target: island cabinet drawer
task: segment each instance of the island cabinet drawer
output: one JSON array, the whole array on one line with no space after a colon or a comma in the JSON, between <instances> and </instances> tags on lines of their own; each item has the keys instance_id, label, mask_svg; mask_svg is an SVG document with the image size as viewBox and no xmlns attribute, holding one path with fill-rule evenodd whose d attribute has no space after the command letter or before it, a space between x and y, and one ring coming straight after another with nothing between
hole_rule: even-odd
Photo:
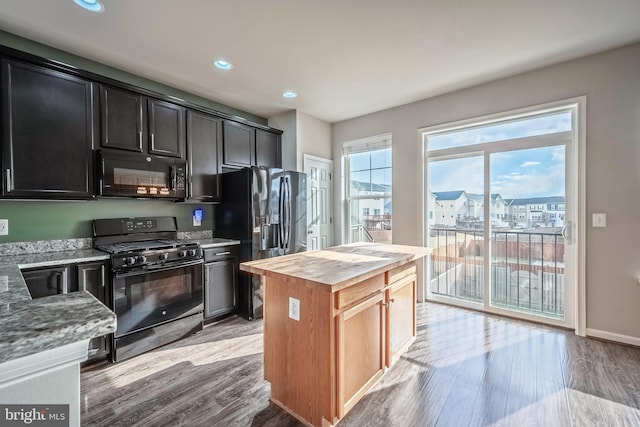
<instances>
[{"instance_id":1,"label":"island cabinet drawer","mask_svg":"<svg viewBox=\"0 0 640 427\"><path fill-rule=\"evenodd\" d=\"M385 287L385 275L381 274L365 280L354 285L343 289L335 293L335 308L339 310L343 309L380 291Z\"/></svg>"},{"instance_id":2,"label":"island cabinet drawer","mask_svg":"<svg viewBox=\"0 0 640 427\"><path fill-rule=\"evenodd\" d=\"M385 273L385 282L387 285L392 284L406 277L417 273L415 260L414 262L408 263L393 269Z\"/></svg>"}]
</instances>

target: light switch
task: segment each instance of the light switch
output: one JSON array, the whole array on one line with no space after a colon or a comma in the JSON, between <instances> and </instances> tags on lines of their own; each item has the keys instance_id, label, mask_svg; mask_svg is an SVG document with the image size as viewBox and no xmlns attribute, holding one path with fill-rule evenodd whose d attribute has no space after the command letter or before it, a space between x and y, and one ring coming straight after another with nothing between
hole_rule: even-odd
<instances>
[{"instance_id":1,"label":"light switch","mask_svg":"<svg viewBox=\"0 0 640 427\"><path fill-rule=\"evenodd\" d=\"M593 227L606 227L606 214L604 213L594 213L592 216Z\"/></svg>"},{"instance_id":2,"label":"light switch","mask_svg":"<svg viewBox=\"0 0 640 427\"><path fill-rule=\"evenodd\" d=\"M299 321L300 319L300 301L297 299L290 297L289 298L289 317L294 320Z\"/></svg>"},{"instance_id":3,"label":"light switch","mask_svg":"<svg viewBox=\"0 0 640 427\"><path fill-rule=\"evenodd\" d=\"M0 219L0 235L8 235L8 219Z\"/></svg>"}]
</instances>

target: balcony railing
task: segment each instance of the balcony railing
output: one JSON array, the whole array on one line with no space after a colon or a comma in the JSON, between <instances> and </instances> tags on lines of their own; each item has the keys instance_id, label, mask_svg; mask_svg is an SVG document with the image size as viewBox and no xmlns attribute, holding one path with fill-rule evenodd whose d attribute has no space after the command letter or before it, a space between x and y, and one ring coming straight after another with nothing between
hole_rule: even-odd
<instances>
[{"instance_id":1,"label":"balcony railing","mask_svg":"<svg viewBox=\"0 0 640 427\"><path fill-rule=\"evenodd\" d=\"M520 230L492 231L491 241L490 301L492 305L559 318L564 317L564 240L557 229L551 229L546 232L542 230L533 232ZM433 293L476 302L483 302L485 278L484 239L484 232L476 229L430 228L429 246L434 248L432 260L430 288Z\"/></svg>"}]
</instances>

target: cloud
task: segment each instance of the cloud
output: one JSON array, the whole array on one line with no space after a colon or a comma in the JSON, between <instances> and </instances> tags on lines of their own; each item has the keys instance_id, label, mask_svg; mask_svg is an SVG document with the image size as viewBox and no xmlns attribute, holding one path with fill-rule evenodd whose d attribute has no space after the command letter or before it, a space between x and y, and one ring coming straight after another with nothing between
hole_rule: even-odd
<instances>
[{"instance_id":1,"label":"cloud","mask_svg":"<svg viewBox=\"0 0 640 427\"><path fill-rule=\"evenodd\" d=\"M564 162L565 158L565 150L564 146L557 148L553 150L552 155L552 159L555 161Z\"/></svg>"},{"instance_id":2,"label":"cloud","mask_svg":"<svg viewBox=\"0 0 640 427\"><path fill-rule=\"evenodd\" d=\"M525 161L519 166L522 167L528 167L538 165L541 163L537 161Z\"/></svg>"}]
</instances>

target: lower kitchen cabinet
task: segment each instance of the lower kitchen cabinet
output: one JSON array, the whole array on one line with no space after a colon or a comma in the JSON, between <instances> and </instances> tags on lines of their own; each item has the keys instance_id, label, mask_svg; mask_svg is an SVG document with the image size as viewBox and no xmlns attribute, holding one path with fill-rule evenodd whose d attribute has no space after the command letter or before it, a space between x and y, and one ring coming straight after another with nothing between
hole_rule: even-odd
<instances>
[{"instance_id":1,"label":"lower kitchen cabinet","mask_svg":"<svg viewBox=\"0 0 640 427\"><path fill-rule=\"evenodd\" d=\"M106 304L107 274L107 267L106 262L93 262L77 264L76 269L76 278L77 290L84 290L89 292L102 302ZM90 340L89 345L89 359L96 359L107 356L109 352L109 341L108 336L102 336Z\"/></svg>"},{"instance_id":2,"label":"lower kitchen cabinet","mask_svg":"<svg viewBox=\"0 0 640 427\"><path fill-rule=\"evenodd\" d=\"M33 299L76 291L86 290L106 305L107 273L107 261L95 261L84 263L28 269L22 270L22 274ZM89 360L96 360L104 357L108 354L109 346L107 336L91 339L89 346Z\"/></svg>"},{"instance_id":3,"label":"lower kitchen cabinet","mask_svg":"<svg viewBox=\"0 0 640 427\"><path fill-rule=\"evenodd\" d=\"M416 282L417 278L414 265L406 271L409 275L398 280L388 285L385 291L386 309L386 334L387 338L386 347L386 365L389 367L394 364L415 340L416 334Z\"/></svg>"},{"instance_id":4,"label":"lower kitchen cabinet","mask_svg":"<svg viewBox=\"0 0 640 427\"><path fill-rule=\"evenodd\" d=\"M60 294L65 294L69 292L69 286L70 266L64 265L65 266L46 267L23 270L22 273L32 298L38 298Z\"/></svg>"},{"instance_id":5,"label":"lower kitchen cabinet","mask_svg":"<svg viewBox=\"0 0 640 427\"><path fill-rule=\"evenodd\" d=\"M236 310L237 286L237 273L238 269L237 250L236 246L224 246L226 247L208 248L203 251L205 260L204 269L205 284L204 313L204 319L213 319L232 312Z\"/></svg>"},{"instance_id":6,"label":"lower kitchen cabinet","mask_svg":"<svg viewBox=\"0 0 640 427\"><path fill-rule=\"evenodd\" d=\"M338 417L341 418L358 402L361 397L379 377L383 374L385 366L384 351L384 309L383 294L379 293L346 310L337 316L336 328L337 332L338 402Z\"/></svg>"}]
</instances>

